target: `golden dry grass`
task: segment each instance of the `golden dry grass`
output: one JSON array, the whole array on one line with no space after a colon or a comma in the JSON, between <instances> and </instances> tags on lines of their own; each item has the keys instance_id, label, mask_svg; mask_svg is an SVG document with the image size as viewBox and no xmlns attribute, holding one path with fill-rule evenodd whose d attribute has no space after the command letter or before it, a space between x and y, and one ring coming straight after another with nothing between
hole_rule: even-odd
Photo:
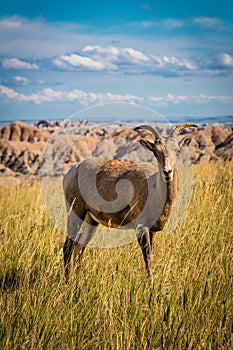
<instances>
[{"instance_id":1,"label":"golden dry grass","mask_svg":"<svg viewBox=\"0 0 233 350\"><path fill-rule=\"evenodd\" d=\"M125 246L113 249L86 248L81 271L77 279L74 273L68 286L64 282L62 256L63 235L55 229L47 216L42 204L37 183L0 189L1 214L1 258L0 275L1 297L1 322L0 329L1 349L121 349L204 349L233 349L233 253L232 186L233 170L232 163L195 166L195 183L193 197L187 216L172 234L158 233L155 238L155 263L154 278L152 282L147 279L140 250L136 242Z\"/></svg>"}]
</instances>

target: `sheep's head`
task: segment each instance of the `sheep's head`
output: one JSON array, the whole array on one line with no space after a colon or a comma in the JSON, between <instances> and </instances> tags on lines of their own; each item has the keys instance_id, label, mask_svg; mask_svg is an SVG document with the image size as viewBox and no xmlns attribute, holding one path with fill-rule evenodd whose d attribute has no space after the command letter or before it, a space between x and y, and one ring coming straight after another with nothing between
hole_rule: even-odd
<instances>
[{"instance_id":1,"label":"sheep's head","mask_svg":"<svg viewBox=\"0 0 233 350\"><path fill-rule=\"evenodd\" d=\"M163 140L157 130L148 125L140 125L133 130L145 129L151 132L154 137L154 141L153 143L145 139L140 140L141 145L149 150L153 153L157 160L159 165L162 177L165 182L171 182L173 179L174 173L176 166L174 158L174 155L178 156L181 151L183 147L187 146L190 142L190 137L184 137L178 142L175 137L181 130L187 127L196 127L196 125L191 123L183 123L176 126L171 135L167 137Z\"/></svg>"}]
</instances>

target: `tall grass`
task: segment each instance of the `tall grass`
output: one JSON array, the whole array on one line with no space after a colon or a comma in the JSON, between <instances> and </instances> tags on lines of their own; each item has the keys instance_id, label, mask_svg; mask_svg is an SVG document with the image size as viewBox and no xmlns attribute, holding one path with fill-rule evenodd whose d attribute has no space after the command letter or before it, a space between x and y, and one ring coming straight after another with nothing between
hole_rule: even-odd
<instances>
[{"instance_id":1,"label":"tall grass","mask_svg":"<svg viewBox=\"0 0 233 350\"><path fill-rule=\"evenodd\" d=\"M65 284L63 275L62 248L64 236L54 228L47 216L40 198L38 184L0 189L1 214L1 259L0 274L1 296L1 322L0 329L1 349L141 349L233 349L233 263L232 176L233 170L232 163L194 167L195 183L193 197L188 213L180 225L173 233L158 232L155 237L155 248L154 277L152 281L147 279L141 252L136 242L122 247L111 249L86 248L81 271L78 277L73 274L69 285Z\"/></svg>"}]
</instances>

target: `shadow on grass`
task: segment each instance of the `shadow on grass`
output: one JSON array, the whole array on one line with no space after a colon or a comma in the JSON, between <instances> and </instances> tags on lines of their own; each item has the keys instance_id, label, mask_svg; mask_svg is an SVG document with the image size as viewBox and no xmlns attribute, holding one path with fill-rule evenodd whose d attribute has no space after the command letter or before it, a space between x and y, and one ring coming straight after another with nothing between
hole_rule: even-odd
<instances>
[{"instance_id":1,"label":"shadow on grass","mask_svg":"<svg viewBox=\"0 0 233 350\"><path fill-rule=\"evenodd\" d=\"M22 268L16 269L18 268L13 267L4 272L4 274L1 273L0 276L0 286L1 290L6 291L13 291L19 288L25 281L25 273Z\"/></svg>"}]
</instances>

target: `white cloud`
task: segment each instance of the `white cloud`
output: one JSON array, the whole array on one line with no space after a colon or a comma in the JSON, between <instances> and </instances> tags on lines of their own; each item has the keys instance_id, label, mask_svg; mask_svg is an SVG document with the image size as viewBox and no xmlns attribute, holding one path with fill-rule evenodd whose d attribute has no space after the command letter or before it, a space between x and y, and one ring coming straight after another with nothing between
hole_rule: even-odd
<instances>
[{"instance_id":1,"label":"white cloud","mask_svg":"<svg viewBox=\"0 0 233 350\"><path fill-rule=\"evenodd\" d=\"M233 67L233 56L226 53L224 53L220 55L220 60L224 66L229 67Z\"/></svg>"},{"instance_id":2,"label":"white cloud","mask_svg":"<svg viewBox=\"0 0 233 350\"><path fill-rule=\"evenodd\" d=\"M45 83L45 81L41 79L37 80L36 83L40 85L44 85Z\"/></svg>"},{"instance_id":3,"label":"white cloud","mask_svg":"<svg viewBox=\"0 0 233 350\"><path fill-rule=\"evenodd\" d=\"M223 103L228 102L232 103L233 101L233 96L228 96L222 95L216 96L212 95L201 94L194 96L193 97L197 103L201 104L211 102L221 102Z\"/></svg>"},{"instance_id":4,"label":"white cloud","mask_svg":"<svg viewBox=\"0 0 233 350\"><path fill-rule=\"evenodd\" d=\"M22 23L20 19L18 17L14 16L12 17L11 17L0 20L0 27L2 27L6 29L18 29L22 27Z\"/></svg>"},{"instance_id":5,"label":"white cloud","mask_svg":"<svg viewBox=\"0 0 233 350\"><path fill-rule=\"evenodd\" d=\"M69 66L67 66L67 63L73 67L80 68L85 68L90 70L99 71L108 69L109 70L115 70L116 66L110 63L98 60L95 60L89 57L81 56L77 54L72 54L68 55L63 55L58 58L54 59L53 62L57 67L62 68L69 68Z\"/></svg>"},{"instance_id":6,"label":"white cloud","mask_svg":"<svg viewBox=\"0 0 233 350\"><path fill-rule=\"evenodd\" d=\"M216 17L211 17L202 16L194 18L193 19L193 23L199 25L203 27L212 28L213 28L221 24L221 23L220 19Z\"/></svg>"},{"instance_id":7,"label":"white cloud","mask_svg":"<svg viewBox=\"0 0 233 350\"><path fill-rule=\"evenodd\" d=\"M29 81L28 80L28 79L22 76L14 76L14 80L18 83L22 83L23 85L27 85Z\"/></svg>"},{"instance_id":8,"label":"white cloud","mask_svg":"<svg viewBox=\"0 0 233 350\"><path fill-rule=\"evenodd\" d=\"M84 57L76 54L72 54L69 56L61 56L61 60L62 60L71 64L72 66L77 67L82 67L91 69L96 70L102 70L104 69L104 65L102 62L96 61L88 57Z\"/></svg>"},{"instance_id":9,"label":"white cloud","mask_svg":"<svg viewBox=\"0 0 233 350\"><path fill-rule=\"evenodd\" d=\"M39 66L38 65L34 63L30 63L23 60L21 60L17 58L11 58L7 59L3 59L1 63L2 63L2 67L5 69L25 70L38 70L39 68Z\"/></svg>"},{"instance_id":10,"label":"white cloud","mask_svg":"<svg viewBox=\"0 0 233 350\"><path fill-rule=\"evenodd\" d=\"M150 53L146 53L131 47L122 48L113 46L105 47L98 45L86 45L80 52L65 54L48 59L40 58L42 59L37 58L37 61L24 60L17 58L5 58L1 60L1 64L4 69L25 70L37 70L41 69L52 70L56 69L69 71L71 70L100 72L126 74L134 74L138 75L143 73L169 77L184 74L197 70L198 68L194 62L188 58L164 55L165 56L158 56Z\"/></svg>"},{"instance_id":11,"label":"white cloud","mask_svg":"<svg viewBox=\"0 0 233 350\"><path fill-rule=\"evenodd\" d=\"M119 70L121 66L130 71L130 68L138 68L140 73L140 68L145 69L147 73L153 72L154 67L169 68L184 68L188 70L192 70L196 68L195 64L189 60L185 58L180 57L180 58L172 56L157 56L150 53L146 54L141 51L137 50L133 48L128 48L110 47L104 48L100 46L86 46L82 51L86 52L91 56L100 58L107 60L108 62L111 61L118 65Z\"/></svg>"},{"instance_id":12,"label":"white cloud","mask_svg":"<svg viewBox=\"0 0 233 350\"><path fill-rule=\"evenodd\" d=\"M121 49L117 47L112 46L106 47L106 48L99 45L87 45L81 50L84 52L88 52L86 53L92 54L96 56L101 56L108 57L112 60L117 59L121 51Z\"/></svg>"},{"instance_id":13,"label":"white cloud","mask_svg":"<svg viewBox=\"0 0 233 350\"><path fill-rule=\"evenodd\" d=\"M194 62L192 62L189 60L185 58L179 58L172 56L153 56L154 60L158 63L160 67L164 68L168 68L171 67L179 69L179 68L183 68L189 70L193 70L197 68Z\"/></svg>"},{"instance_id":14,"label":"white cloud","mask_svg":"<svg viewBox=\"0 0 233 350\"><path fill-rule=\"evenodd\" d=\"M71 91L63 91L55 90L50 88L46 88L36 93L31 94L27 95L20 93L18 93L14 90L4 86L0 84L0 95L8 98L17 102L32 102L36 104L40 104L46 102L71 101L76 101L80 103L80 105L86 106L94 104L101 104L111 102L119 102L138 103L142 103L144 99L141 97L130 94L114 94L110 92L96 93L90 92L86 92L82 90L75 89Z\"/></svg>"},{"instance_id":15,"label":"white cloud","mask_svg":"<svg viewBox=\"0 0 233 350\"><path fill-rule=\"evenodd\" d=\"M149 61L149 57L147 56L143 53L141 51L130 48L126 48L122 50L122 53L126 55L127 56L128 56L136 62L142 62L140 61L145 62L145 61L147 62Z\"/></svg>"},{"instance_id":16,"label":"white cloud","mask_svg":"<svg viewBox=\"0 0 233 350\"><path fill-rule=\"evenodd\" d=\"M212 55L201 62L199 62L199 71L204 73L205 74L206 72L213 76L220 75L226 75L226 73L229 75L233 73L233 55L231 55L227 53L220 53L218 54Z\"/></svg>"},{"instance_id":17,"label":"white cloud","mask_svg":"<svg viewBox=\"0 0 233 350\"><path fill-rule=\"evenodd\" d=\"M185 21L172 18L168 18L170 19L166 19L162 21L163 26L167 27L165 28L173 29L180 28L184 26L184 22Z\"/></svg>"},{"instance_id":18,"label":"white cloud","mask_svg":"<svg viewBox=\"0 0 233 350\"><path fill-rule=\"evenodd\" d=\"M191 104L196 103L201 104L205 104L213 102L222 103L233 103L233 96L216 95L216 96L212 95L200 94L202 93L195 95L177 95L170 93L167 94L163 96L149 96L148 99L149 103L154 106L161 107L165 106L169 104L173 104L177 105L183 103L187 103Z\"/></svg>"},{"instance_id":19,"label":"white cloud","mask_svg":"<svg viewBox=\"0 0 233 350\"><path fill-rule=\"evenodd\" d=\"M12 89L2 85L0 85L0 96L4 96L3 97L5 96L9 98L10 99L17 99L19 95L19 94Z\"/></svg>"},{"instance_id":20,"label":"white cloud","mask_svg":"<svg viewBox=\"0 0 233 350\"><path fill-rule=\"evenodd\" d=\"M164 106L170 103L177 104L185 102L189 101L188 100L188 96L182 95L175 95L171 93L169 93L164 96L149 96L148 98L149 102L157 106Z\"/></svg>"},{"instance_id":21,"label":"white cloud","mask_svg":"<svg viewBox=\"0 0 233 350\"><path fill-rule=\"evenodd\" d=\"M103 47L98 45L87 45L81 50L86 56L82 56L76 53L68 55L64 55L55 58L51 61L56 67L63 70L77 69L86 69L96 71L116 72L126 74L139 74L144 73L151 74L155 74L163 76L174 76L175 72L180 74L194 70L196 67L195 63L188 59L183 57L167 56L156 56L150 53L145 54L144 52L130 47L123 48L111 46L107 47Z\"/></svg>"},{"instance_id":22,"label":"white cloud","mask_svg":"<svg viewBox=\"0 0 233 350\"><path fill-rule=\"evenodd\" d=\"M29 101L33 102L37 104L40 104L44 102L55 102L63 99L63 92L54 90L50 88L44 88L43 90L37 93L32 94L27 96L23 95L22 98L20 95L20 101L25 101L25 102Z\"/></svg>"},{"instance_id":23,"label":"white cloud","mask_svg":"<svg viewBox=\"0 0 233 350\"><path fill-rule=\"evenodd\" d=\"M56 58L51 60L54 65L59 68L63 69L67 69L67 65L65 61L64 61L60 58Z\"/></svg>"},{"instance_id":24,"label":"white cloud","mask_svg":"<svg viewBox=\"0 0 233 350\"><path fill-rule=\"evenodd\" d=\"M188 95L174 94L170 92L163 96L150 96L146 98L130 94L116 94L109 92L103 92L99 93L87 92L79 89L75 89L70 91L65 91L55 90L51 88L45 88L42 90L32 94L25 95L3 85L0 85L0 96L16 102L40 104L45 103L50 103L62 101L73 102L77 102L82 106L89 106L95 104L100 104L112 102L120 102L146 104L158 107L163 107L168 105L189 104L194 104L223 103L233 103L233 96L221 95L207 95L202 93L195 95Z\"/></svg>"},{"instance_id":25,"label":"white cloud","mask_svg":"<svg viewBox=\"0 0 233 350\"><path fill-rule=\"evenodd\" d=\"M68 70L72 68L85 69L96 71L110 71L108 72L120 71L122 66L123 65L127 64L127 68L126 66L122 72L127 73L127 69L129 70L135 65L143 65L149 62L151 58L140 51L132 48L123 48L115 47L111 46L106 48L98 45L86 45L81 51L86 54L84 56L77 53L73 53L68 55L62 55L52 60L52 63L57 67L61 69L68 69Z\"/></svg>"},{"instance_id":26,"label":"white cloud","mask_svg":"<svg viewBox=\"0 0 233 350\"><path fill-rule=\"evenodd\" d=\"M121 102L136 103L143 102L143 98L130 94L114 94L110 92L98 93L88 93L81 90L73 90L73 91L66 93L65 94L65 98L66 98L70 101L78 100L82 105L86 106L94 103L95 104L101 104L111 102Z\"/></svg>"},{"instance_id":27,"label":"white cloud","mask_svg":"<svg viewBox=\"0 0 233 350\"><path fill-rule=\"evenodd\" d=\"M88 53L94 57L100 57L105 58L105 60L118 62L122 60L123 57L125 61L131 62L135 62L137 63L149 61L150 58L142 52L138 50L136 50L132 48L122 48L110 46L105 48L101 46L97 45L93 46L90 45L83 48L82 51Z\"/></svg>"},{"instance_id":28,"label":"white cloud","mask_svg":"<svg viewBox=\"0 0 233 350\"><path fill-rule=\"evenodd\" d=\"M129 28L133 28L137 31L140 27L143 30L153 29L160 30L162 29L164 33L168 30L169 32L173 30L179 29L186 26L190 25L190 23L189 19L183 19L169 18L165 18L163 19L154 21L148 20L137 21L128 23L124 25L124 27Z\"/></svg>"}]
</instances>

